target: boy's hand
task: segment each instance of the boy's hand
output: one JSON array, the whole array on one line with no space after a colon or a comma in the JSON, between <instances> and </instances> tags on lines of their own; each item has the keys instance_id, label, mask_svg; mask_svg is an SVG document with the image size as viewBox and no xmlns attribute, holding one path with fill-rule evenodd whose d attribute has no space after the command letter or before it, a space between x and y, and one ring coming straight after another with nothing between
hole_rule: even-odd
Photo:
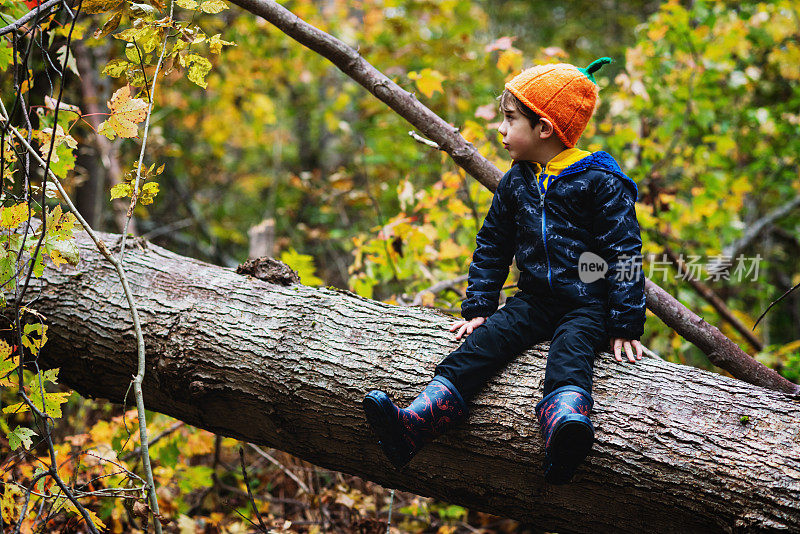
<instances>
[{"instance_id":1,"label":"boy's hand","mask_svg":"<svg viewBox=\"0 0 800 534\"><path fill-rule=\"evenodd\" d=\"M642 347L639 340L630 340L622 338L610 338L610 347L614 354L616 361L620 362L622 361L621 354L621 350L623 345L629 361L634 364L637 359L640 360L642 356ZM634 359L632 345L636 350L636 360Z\"/></svg>"},{"instance_id":2,"label":"boy's hand","mask_svg":"<svg viewBox=\"0 0 800 534\"><path fill-rule=\"evenodd\" d=\"M476 317L468 321L463 319L455 322L451 326L449 330L452 331L459 329L455 337L455 339L459 340L466 331L467 335L471 334L473 330L485 322L486 318L484 317Z\"/></svg>"}]
</instances>

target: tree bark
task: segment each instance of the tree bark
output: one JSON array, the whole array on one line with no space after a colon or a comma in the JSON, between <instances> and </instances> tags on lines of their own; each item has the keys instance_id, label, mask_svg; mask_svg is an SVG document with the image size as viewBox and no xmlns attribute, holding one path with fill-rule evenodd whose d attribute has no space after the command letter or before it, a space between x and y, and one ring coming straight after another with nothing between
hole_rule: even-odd
<instances>
[{"instance_id":1,"label":"tree bark","mask_svg":"<svg viewBox=\"0 0 800 534\"><path fill-rule=\"evenodd\" d=\"M597 442L572 485L545 486L541 473L543 450L533 407L541 396L547 345L538 345L517 358L472 402L470 418L463 426L428 446L402 471L395 470L383 457L361 412L360 401L368 390L379 386L406 403L430 380L435 364L458 345L447 328L453 318L434 311L375 302L338 289L278 285L177 255L151 244L136 242L126 254L126 267L146 339L148 367L143 387L147 407L219 434L281 449L318 465L370 479L378 483L524 521L558 532L669 532L800 531L800 399L695 368L647 359L635 364L618 363L605 353L596 360L593 415ZM84 395L121 402L136 367L136 343L116 274L85 236L79 236L81 264L47 269L38 284L35 308L47 317L49 338L39 364L61 368L60 379ZM120 236L105 234L107 244Z\"/></svg>"},{"instance_id":2,"label":"tree bark","mask_svg":"<svg viewBox=\"0 0 800 534\"><path fill-rule=\"evenodd\" d=\"M307 23L273 0L232 0L233 3L263 18L303 45L325 57L432 140L468 173L491 191L495 191L503 173L483 156L458 133L458 128L452 126L375 68L354 49L343 42ZM715 327L707 323L652 281L646 278L645 292L647 308L679 334L702 350L712 362L742 380L779 391L796 394L800 393L799 387L751 357ZM713 339L717 345L709 348L708 339Z\"/></svg>"}]
</instances>

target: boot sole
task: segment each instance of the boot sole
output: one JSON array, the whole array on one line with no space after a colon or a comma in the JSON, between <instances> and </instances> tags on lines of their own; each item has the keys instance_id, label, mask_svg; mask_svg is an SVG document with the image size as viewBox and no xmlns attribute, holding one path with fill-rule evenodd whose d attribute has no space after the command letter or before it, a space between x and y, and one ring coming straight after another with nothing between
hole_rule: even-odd
<instances>
[{"instance_id":1,"label":"boot sole","mask_svg":"<svg viewBox=\"0 0 800 534\"><path fill-rule=\"evenodd\" d=\"M584 460L591 449L594 440L593 433L589 426L582 422L576 421L567 421L560 426L553 437L551 445L550 465L545 467L545 479L548 483L557 485L569 483L577 469Z\"/></svg>"},{"instance_id":2,"label":"boot sole","mask_svg":"<svg viewBox=\"0 0 800 534\"><path fill-rule=\"evenodd\" d=\"M412 456L402 438L402 431L395 421L394 408L385 404L388 400L374 397L371 392L361 401L368 422L377 438L378 442L389 461L398 469L404 467L410 460Z\"/></svg>"}]
</instances>

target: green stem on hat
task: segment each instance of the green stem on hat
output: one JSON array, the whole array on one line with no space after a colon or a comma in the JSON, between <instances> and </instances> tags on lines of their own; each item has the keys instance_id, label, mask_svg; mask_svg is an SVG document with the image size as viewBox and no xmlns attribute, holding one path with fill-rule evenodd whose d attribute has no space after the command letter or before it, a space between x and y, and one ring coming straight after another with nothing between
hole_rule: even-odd
<instances>
[{"instance_id":1,"label":"green stem on hat","mask_svg":"<svg viewBox=\"0 0 800 534\"><path fill-rule=\"evenodd\" d=\"M589 80L596 84L597 83L593 75L593 73L600 69L603 65L614 62L613 58L607 57L603 57L594 61L587 67L585 69L581 68L577 69L581 72L586 75Z\"/></svg>"}]
</instances>

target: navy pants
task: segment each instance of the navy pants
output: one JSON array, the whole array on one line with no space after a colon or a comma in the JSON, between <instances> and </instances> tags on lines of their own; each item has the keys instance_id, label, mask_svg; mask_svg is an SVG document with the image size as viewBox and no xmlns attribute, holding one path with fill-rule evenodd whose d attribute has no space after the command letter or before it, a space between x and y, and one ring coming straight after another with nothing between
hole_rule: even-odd
<instances>
[{"instance_id":1,"label":"navy pants","mask_svg":"<svg viewBox=\"0 0 800 534\"><path fill-rule=\"evenodd\" d=\"M523 351L538 343L551 340L550 350L547 359L544 387L544 396L563 385L577 385L591 393L594 358L596 353L608 347L609 340L606 333L606 310L603 304L577 306L557 297L534 296L518 292L467 337L461 346L450 354L436 367L435 374L443 376L452 382L467 402L474 397L486 382Z\"/></svg>"}]
</instances>

